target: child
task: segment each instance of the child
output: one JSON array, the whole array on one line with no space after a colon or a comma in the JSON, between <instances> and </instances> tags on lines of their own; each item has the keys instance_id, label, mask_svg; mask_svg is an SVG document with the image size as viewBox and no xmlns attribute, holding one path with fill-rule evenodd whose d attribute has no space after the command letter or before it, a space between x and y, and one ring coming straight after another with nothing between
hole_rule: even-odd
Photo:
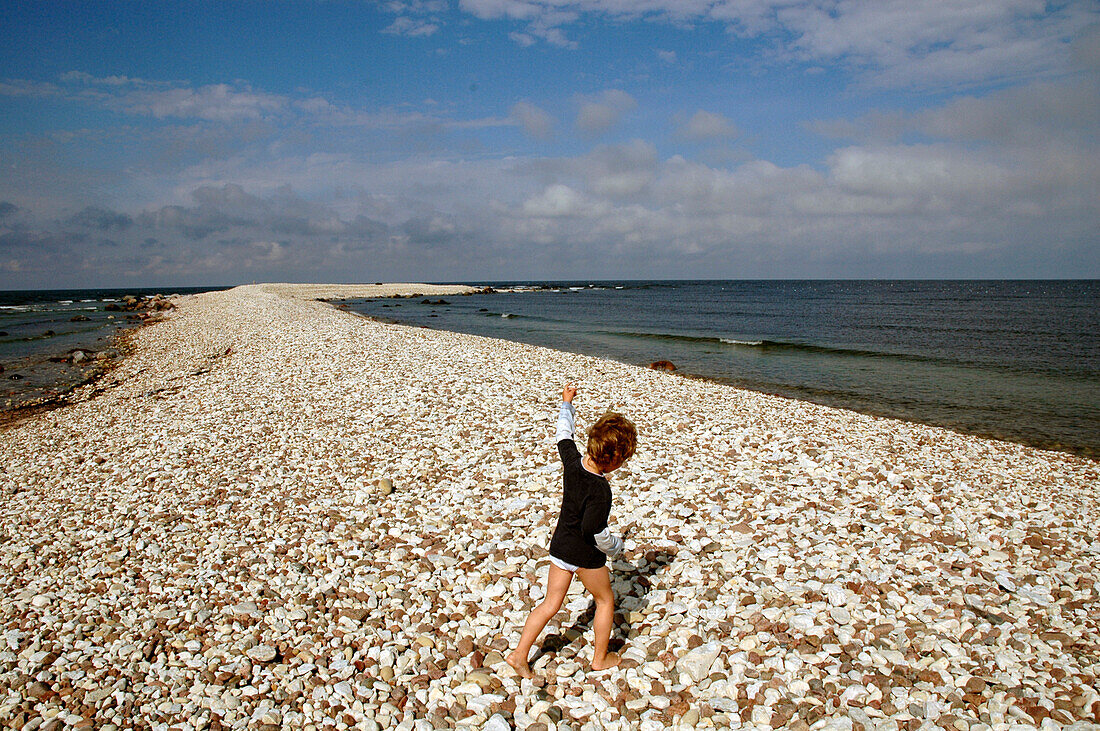
<instances>
[{"instance_id":1,"label":"child","mask_svg":"<svg viewBox=\"0 0 1100 731\"><path fill-rule=\"evenodd\" d=\"M563 390L556 435L558 451L564 467L564 489L560 514L550 545L550 564L545 599L532 613L525 624L519 644L505 660L524 678L534 677L528 663L529 650L545 626L562 606L575 572L597 603L594 620L595 643L591 666L596 671L613 667L621 663L617 653L607 653L614 614L614 596L605 559L619 555L623 547L622 539L611 534L607 525L612 497L607 475L622 466L635 452L636 432L634 425L622 415L611 413L604 414L589 430L586 455L582 458L574 441L574 409L572 401L578 390L568 383Z\"/></svg>"}]
</instances>

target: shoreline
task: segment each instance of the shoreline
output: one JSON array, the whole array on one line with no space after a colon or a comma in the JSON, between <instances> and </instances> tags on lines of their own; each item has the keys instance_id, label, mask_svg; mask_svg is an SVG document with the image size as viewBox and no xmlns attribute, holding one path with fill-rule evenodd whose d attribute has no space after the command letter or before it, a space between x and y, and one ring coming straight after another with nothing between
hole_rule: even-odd
<instances>
[{"instance_id":1,"label":"shoreline","mask_svg":"<svg viewBox=\"0 0 1100 731\"><path fill-rule=\"evenodd\" d=\"M52 327L42 335L18 337L6 344L37 341L48 344L46 348L20 353L15 356L6 348L0 355L0 374L10 373L9 378L25 383L11 390L4 388L4 402L0 406L0 426L44 410L52 410L66 404L75 390L98 381L115 366L125 350L129 332L156 322L171 305L168 299L159 292L133 294L122 290L36 290L23 303L9 307L24 312L33 311L50 313L70 323L79 322L78 329L56 333ZM73 299L54 301L40 298L43 292L53 293L72 292L74 296L95 295L91 299L81 298L79 307L43 308L43 305L74 305ZM43 324L29 319L6 323L18 330ZM94 310L94 318L85 314ZM47 319L45 323L59 326ZM118 297L105 297L113 293Z\"/></svg>"},{"instance_id":2,"label":"shoreline","mask_svg":"<svg viewBox=\"0 0 1100 731\"><path fill-rule=\"evenodd\" d=\"M534 346L374 321L310 299L288 297L258 286L183 297L167 320L133 332L134 352L120 361L114 384L6 429L0 449L0 576L5 643L0 650L0 722L61 718L65 725L123 726L132 716L161 724L196 719L209 726L360 727L505 725L531 730L591 722L610 729L648 726L846 728L845 722L987 730L1010 718L1038 724L1100 723L1100 620L1097 464L1086 459L801 402ZM561 496L551 422L562 383L578 379L578 434L604 408L622 410L640 426L639 453L613 480L613 530L630 526L635 551L612 566L624 667L591 677L582 671L591 648L586 596L575 586L534 669L549 680L541 686L516 678L502 661L543 589L546 548Z\"/></svg>"},{"instance_id":3,"label":"shoreline","mask_svg":"<svg viewBox=\"0 0 1100 731\"><path fill-rule=\"evenodd\" d=\"M69 406L81 391L91 390L117 368L133 349L130 343L132 335L136 330L157 324L158 320L142 322L117 329L108 336L106 351L117 351L117 355L103 360L95 360L81 371L78 379L54 380L53 393L13 404L0 406L0 432L42 413L46 413ZM84 352L91 352L90 348Z\"/></svg>"},{"instance_id":4,"label":"shoreline","mask_svg":"<svg viewBox=\"0 0 1100 731\"><path fill-rule=\"evenodd\" d=\"M301 300L318 300L322 301L355 299L372 297L385 298L397 298L430 295L453 295L472 294L485 288L459 284L389 283L363 284L315 284L265 283L254 285L244 285L238 288L258 287L261 292L294 298Z\"/></svg>"},{"instance_id":5,"label":"shoreline","mask_svg":"<svg viewBox=\"0 0 1100 731\"><path fill-rule=\"evenodd\" d=\"M797 402L817 405L822 407L917 425L943 429L959 435L979 438L1062 454L1095 462L1100 460L1100 451L1088 446L1073 446L1051 440L1014 438L1013 435L950 423L935 423L896 415L872 406L862 407L842 403L838 400L831 403L825 398L816 400L797 393L799 387L788 387L795 395L774 391L761 390L733 379L699 374L677 368L673 371L667 371L670 375ZM356 313L367 319L383 324L405 327L420 327L441 332L467 334L460 330L450 330L430 325L416 325L383 316ZM558 352L603 359L634 368L651 368L643 364L616 359L610 356L562 350ZM532 345L524 341L487 336L477 336L522 345Z\"/></svg>"},{"instance_id":6,"label":"shoreline","mask_svg":"<svg viewBox=\"0 0 1100 731\"><path fill-rule=\"evenodd\" d=\"M148 300L151 304L120 312L127 318L115 325L114 331L109 333L105 344L90 340L84 345L40 354L4 364L12 373L24 372L67 360L72 351L81 350L93 358L97 353L117 351L115 355L103 360L93 360L76 372L72 370L54 377L35 389L42 393L33 396L27 395L16 400L9 398L5 404L0 404L0 430L39 413L49 412L68 405L78 389L94 385L118 365L119 359L125 357L129 332L159 322L160 310L150 308L158 300L189 295L164 295L159 293L137 296L138 303ZM265 291L300 299L337 300L341 297L358 297L360 293L395 298L414 296L418 288L442 289L441 294L466 294L480 289L464 285L436 285L396 283L371 285L340 284L336 285L303 285L274 283L259 285ZM189 294L202 294L225 290L218 288ZM56 292L86 292L90 290L74 289ZM118 290L120 302L128 290ZM69 363L69 368L74 369L77 364ZM0 367L0 375L6 371Z\"/></svg>"}]
</instances>

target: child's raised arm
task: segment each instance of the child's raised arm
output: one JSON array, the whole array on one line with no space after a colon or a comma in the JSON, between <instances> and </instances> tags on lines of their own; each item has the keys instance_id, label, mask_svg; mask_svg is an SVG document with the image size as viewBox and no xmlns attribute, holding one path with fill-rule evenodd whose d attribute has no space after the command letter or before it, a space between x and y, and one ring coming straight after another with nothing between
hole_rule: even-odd
<instances>
[{"instance_id":1,"label":"child's raised arm","mask_svg":"<svg viewBox=\"0 0 1100 731\"><path fill-rule=\"evenodd\" d=\"M566 384L562 394L562 398L563 402L557 419L555 441L560 442L564 440L573 440L575 431L574 418L574 408L572 404L572 400L578 391L573 384Z\"/></svg>"}]
</instances>

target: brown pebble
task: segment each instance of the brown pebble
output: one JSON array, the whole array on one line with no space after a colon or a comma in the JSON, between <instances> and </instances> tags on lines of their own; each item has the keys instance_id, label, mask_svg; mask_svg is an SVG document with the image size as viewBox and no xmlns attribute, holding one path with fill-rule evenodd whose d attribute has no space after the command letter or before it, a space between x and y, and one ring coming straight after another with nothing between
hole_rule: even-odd
<instances>
[{"instance_id":1,"label":"brown pebble","mask_svg":"<svg viewBox=\"0 0 1100 731\"><path fill-rule=\"evenodd\" d=\"M51 692L51 688L47 684L37 681L30 684L27 688L26 693L33 698L40 699Z\"/></svg>"},{"instance_id":2,"label":"brown pebble","mask_svg":"<svg viewBox=\"0 0 1100 731\"><path fill-rule=\"evenodd\" d=\"M976 677L971 677L966 683L965 688L969 693L980 694L985 690L987 684L983 679Z\"/></svg>"}]
</instances>

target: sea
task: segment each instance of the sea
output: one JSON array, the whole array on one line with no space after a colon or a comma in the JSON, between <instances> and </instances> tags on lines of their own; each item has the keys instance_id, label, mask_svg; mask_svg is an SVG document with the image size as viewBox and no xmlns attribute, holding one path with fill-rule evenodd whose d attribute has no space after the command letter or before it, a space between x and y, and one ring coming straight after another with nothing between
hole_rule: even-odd
<instances>
[{"instance_id":1,"label":"sea","mask_svg":"<svg viewBox=\"0 0 1100 731\"><path fill-rule=\"evenodd\" d=\"M878 415L946 427L956 431L1100 458L1100 280L1052 281L716 281L621 281L495 282L494 288L514 291L441 298L352 300L349 309L381 320L505 339L641 365L667 359L682 373L757 391Z\"/></svg>"},{"instance_id":2,"label":"sea","mask_svg":"<svg viewBox=\"0 0 1100 731\"><path fill-rule=\"evenodd\" d=\"M381 320L500 338L642 365L665 359L675 364L677 372L754 390L887 417L898 418L1100 459L1100 280L1014 281L710 281L556 281L490 282L501 292L440 298L348 300L350 309ZM115 334L137 323L105 308L126 295L186 294L219 288L0 291L0 408L10 409L55 398L89 377L90 367L70 364L63 356L77 349L95 353L112 350Z\"/></svg>"},{"instance_id":3,"label":"sea","mask_svg":"<svg viewBox=\"0 0 1100 731\"><path fill-rule=\"evenodd\" d=\"M219 289L212 287L163 289L0 290L0 410L10 410L55 399L88 378L93 372L90 364L74 365L63 358L76 349L91 354L90 362L97 353L114 353L114 337L122 330L138 326L137 320L128 318L132 313L106 310L109 304L121 302L124 296L146 297L156 294L186 294Z\"/></svg>"}]
</instances>

